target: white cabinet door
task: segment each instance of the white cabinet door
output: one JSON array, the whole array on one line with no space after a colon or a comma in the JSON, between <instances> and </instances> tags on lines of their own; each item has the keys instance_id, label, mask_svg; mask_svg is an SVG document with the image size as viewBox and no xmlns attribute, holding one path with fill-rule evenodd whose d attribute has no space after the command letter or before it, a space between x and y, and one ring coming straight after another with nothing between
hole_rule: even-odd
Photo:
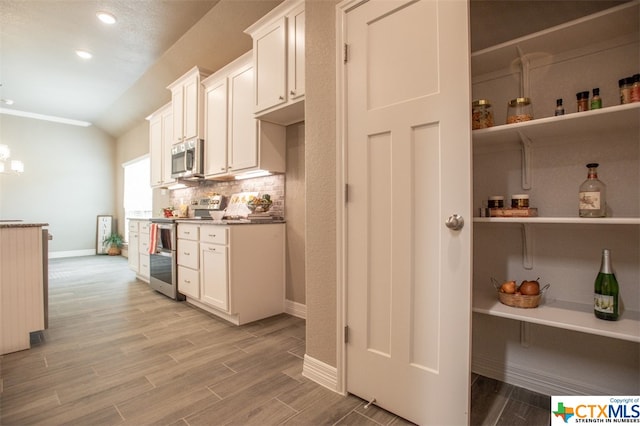
<instances>
[{"instance_id":1,"label":"white cabinet door","mask_svg":"<svg viewBox=\"0 0 640 426\"><path fill-rule=\"evenodd\" d=\"M204 176L209 176L227 173L227 135L228 117L227 112L228 92L227 88L228 86L226 77L222 77L216 80L206 83L204 99L205 103L205 167Z\"/></svg>"},{"instance_id":2,"label":"white cabinet door","mask_svg":"<svg viewBox=\"0 0 640 426\"><path fill-rule=\"evenodd\" d=\"M128 251L128 262L129 268L138 273L139 271L139 232L129 232Z\"/></svg>"},{"instance_id":3,"label":"white cabinet door","mask_svg":"<svg viewBox=\"0 0 640 426\"><path fill-rule=\"evenodd\" d=\"M305 95L305 5L303 2L287 16L288 30L287 39L288 37L288 81L289 99L294 100Z\"/></svg>"},{"instance_id":4,"label":"white cabinet door","mask_svg":"<svg viewBox=\"0 0 640 426\"><path fill-rule=\"evenodd\" d=\"M184 116L184 94L182 86L178 86L171 89L172 96L172 100L171 104L172 106L173 124L172 131L173 137L172 144L178 143L183 140Z\"/></svg>"},{"instance_id":5,"label":"white cabinet door","mask_svg":"<svg viewBox=\"0 0 640 426\"><path fill-rule=\"evenodd\" d=\"M178 280L178 291L186 296L198 299L200 298L200 290L199 271L195 270L182 266L178 266L177 274Z\"/></svg>"},{"instance_id":6,"label":"white cabinet door","mask_svg":"<svg viewBox=\"0 0 640 426\"><path fill-rule=\"evenodd\" d=\"M228 272L227 247L220 245L201 243L200 246L201 259L202 289L201 301L213 307L229 313L229 291Z\"/></svg>"},{"instance_id":7,"label":"white cabinet door","mask_svg":"<svg viewBox=\"0 0 640 426\"><path fill-rule=\"evenodd\" d=\"M195 74L185 81L183 88L183 111L184 115L183 122L183 135L184 139L189 139L197 137L199 134L198 130L199 122L199 94L200 82L198 74Z\"/></svg>"},{"instance_id":8,"label":"white cabinet door","mask_svg":"<svg viewBox=\"0 0 640 426\"><path fill-rule=\"evenodd\" d=\"M346 348L346 375L348 391L419 424L469 424L471 292L471 187L470 90L468 30L468 2L444 0L373 1L345 10L344 35L350 54L347 64L337 64L344 73L345 100L344 111L345 128L346 182L349 186L349 200L345 207L346 239L345 255L346 317L349 330ZM466 222L465 227L456 231L445 226L445 221L453 214L462 215ZM380 197L388 195L383 204Z\"/></svg>"},{"instance_id":9,"label":"white cabinet door","mask_svg":"<svg viewBox=\"0 0 640 426\"><path fill-rule=\"evenodd\" d=\"M286 102L286 73L287 69L286 18L283 17L254 35L254 60L256 76L255 105L254 111L259 112Z\"/></svg>"},{"instance_id":10,"label":"white cabinet door","mask_svg":"<svg viewBox=\"0 0 640 426\"><path fill-rule=\"evenodd\" d=\"M162 151L161 155L162 161L162 169L161 167L162 181L163 185L169 184L175 182L175 179L171 177L171 167L172 163L171 158L171 148L173 140L173 116L171 108L166 108L162 115Z\"/></svg>"},{"instance_id":11,"label":"white cabinet door","mask_svg":"<svg viewBox=\"0 0 640 426\"><path fill-rule=\"evenodd\" d=\"M161 185L163 181L162 173L163 159L163 149L162 120L162 116L160 115L156 117L152 117L150 121L149 133L150 143L149 149L150 155L150 184L152 187Z\"/></svg>"},{"instance_id":12,"label":"white cabinet door","mask_svg":"<svg viewBox=\"0 0 640 426\"><path fill-rule=\"evenodd\" d=\"M181 239L178 239L176 252L177 258L177 264L189 268L197 270L199 266L198 241L193 241Z\"/></svg>"},{"instance_id":13,"label":"white cabinet door","mask_svg":"<svg viewBox=\"0 0 640 426\"><path fill-rule=\"evenodd\" d=\"M252 64L248 64L229 75L229 121L230 125L229 140L229 167L233 171L256 167L258 162L257 121L254 117L252 102L254 75Z\"/></svg>"}]
</instances>

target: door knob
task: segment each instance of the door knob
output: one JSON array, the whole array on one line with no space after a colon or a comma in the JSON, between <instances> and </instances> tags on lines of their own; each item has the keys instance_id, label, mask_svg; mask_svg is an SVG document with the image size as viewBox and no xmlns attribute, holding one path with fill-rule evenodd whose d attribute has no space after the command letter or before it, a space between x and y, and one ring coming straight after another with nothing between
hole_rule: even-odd
<instances>
[{"instance_id":1,"label":"door knob","mask_svg":"<svg viewBox=\"0 0 640 426\"><path fill-rule=\"evenodd\" d=\"M463 217L457 214L453 214L446 220L445 224L449 229L456 230L460 230L462 229L464 225L464 221Z\"/></svg>"}]
</instances>

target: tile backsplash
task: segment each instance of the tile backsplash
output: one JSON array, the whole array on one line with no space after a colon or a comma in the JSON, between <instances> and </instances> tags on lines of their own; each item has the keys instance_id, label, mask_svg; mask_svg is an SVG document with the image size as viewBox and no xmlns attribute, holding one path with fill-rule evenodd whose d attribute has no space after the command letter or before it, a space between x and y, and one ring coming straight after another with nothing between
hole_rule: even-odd
<instances>
[{"instance_id":1,"label":"tile backsplash","mask_svg":"<svg viewBox=\"0 0 640 426\"><path fill-rule=\"evenodd\" d=\"M285 175L272 175L268 176L241 180L219 181L202 181L196 186L173 190L170 192L170 204L177 209L180 205L185 204L190 206L189 215L193 216L194 212L191 208L192 203L217 193L226 196L228 201L229 197L235 193L251 191L257 192L261 195L265 194L269 194L273 202L270 212L273 216L284 218L285 182Z\"/></svg>"}]
</instances>

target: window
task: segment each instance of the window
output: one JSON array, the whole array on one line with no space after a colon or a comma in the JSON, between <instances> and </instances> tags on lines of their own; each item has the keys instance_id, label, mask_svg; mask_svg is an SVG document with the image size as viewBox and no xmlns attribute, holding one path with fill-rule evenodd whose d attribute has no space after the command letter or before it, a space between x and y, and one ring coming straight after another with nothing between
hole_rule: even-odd
<instances>
[{"instance_id":1,"label":"window","mask_svg":"<svg viewBox=\"0 0 640 426\"><path fill-rule=\"evenodd\" d=\"M124 230L125 234L125 240L128 241L128 224L129 218L150 218L152 214L152 190L150 186L150 157L146 155L123 164L124 172L124 198L123 202L125 222Z\"/></svg>"}]
</instances>

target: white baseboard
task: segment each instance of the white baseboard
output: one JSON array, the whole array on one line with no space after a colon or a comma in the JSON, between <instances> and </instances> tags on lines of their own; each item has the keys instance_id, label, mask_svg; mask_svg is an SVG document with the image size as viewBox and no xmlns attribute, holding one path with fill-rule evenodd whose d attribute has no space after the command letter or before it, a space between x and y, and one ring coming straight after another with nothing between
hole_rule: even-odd
<instances>
[{"instance_id":1,"label":"white baseboard","mask_svg":"<svg viewBox=\"0 0 640 426\"><path fill-rule=\"evenodd\" d=\"M338 392L338 385L337 368L324 363L305 354L304 356L303 369L302 375L307 378L335 392Z\"/></svg>"},{"instance_id":2,"label":"white baseboard","mask_svg":"<svg viewBox=\"0 0 640 426\"><path fill-rule=\"evenodd\" d=\"M306 315L307 311L306 305L289 300L285 300L285 311L286 313L299 318L306 319Z\"/></svg>"},{"instance_id":3,"label":"white baseboard","mask_svg":"<svg viewBox=\"0 0 640 426\"><path fill-rule=\"evenodd\" d=\"M48 253L48 258L52 259L53 258L79 257L82 256L91 256L96 255L96 249L83 249L85 250L62 251L56 251Z\"/></svg>"},{"instance_id":4,"label":"white baseboard","mask_svg":"<svg viewBox=\"0 0 640 426\"><path fill-rule=\"evenodd\" d=\"M574 379L552 375L544 371L529 368L523 365L515 365L509 362L505 365L504 361L495 361L488 358L474 356L472 360L472 371L477 374L491 378L549 396L558 395L607 395L614 394L611 389L607 389L596 387L589 383L574 380Z\"/></svg>"}]
</instances>

